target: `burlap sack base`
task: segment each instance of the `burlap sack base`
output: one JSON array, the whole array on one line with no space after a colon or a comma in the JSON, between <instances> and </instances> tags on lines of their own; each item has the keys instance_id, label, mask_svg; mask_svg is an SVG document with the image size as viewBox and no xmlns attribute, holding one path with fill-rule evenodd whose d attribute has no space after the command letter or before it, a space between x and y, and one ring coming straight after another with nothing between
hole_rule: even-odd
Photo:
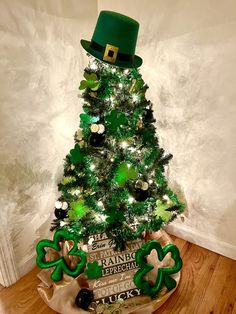
<instances>
[{"instance_id":1,"label":"burlap sack base","mask_svg":"<svg viewBox=\"0 0 236 314\"><path fill-rule=\"evenodd\" d=\"M91 312L78 308L75 304L75 299L82 285L84 288L86 279L85 279L83 274L74 279L66 275L63 276L63 280L56 283L52 282L50 278L51 270L43 270L37 275L41 282L38 286L38 292L46 304L55 311L62 314L91 314ZM180 272L172 276L177 282L176 288L169 291L164 287L159 293L157 297L154 300L147 296L138 296L125 300L114 313L131 314L150 314L156 311L168 299L178 286L180 279ZM153 233L146 238L146 240L155 239L159 241L162 246L172 242L170 238L165 231L161 230L160 231ZM150 260L154 265L154 261L151 256ZM108 309L106 313L113 313Z\"/></svg>"}]
</instances>

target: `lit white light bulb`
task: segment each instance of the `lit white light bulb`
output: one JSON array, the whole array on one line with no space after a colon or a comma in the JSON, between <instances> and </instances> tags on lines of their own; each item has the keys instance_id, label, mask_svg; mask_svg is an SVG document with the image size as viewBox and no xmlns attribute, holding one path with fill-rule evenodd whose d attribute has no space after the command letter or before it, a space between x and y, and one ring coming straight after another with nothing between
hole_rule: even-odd
<instances>
[{"instance_id":1,"label":"lit white light bulb","mask_svg":"<svg viewBox=\"0 0 236 314\"><path fill-rule=\"evenodd\" d=\"M118 84L119 88L122 88L124 86L122 85L124 84L120 83Z\"/></svg>"},{"instance_id":2,"label":"lit white light bulb","mask_svg":"<svg viewBox=\"0 0 236 314\"><path fill-rule=\"evenodd\" d=\"M128 201L130 204L134 202L134 199L131 195L128 199Z\"/></svg>"},{"instance_id":3,"label":"lit white light bulb","mask_svg":"<svg viewBox=\"0 0 236 314\"><path fill-rule=\"evenodd\" d=\"M100 214L100 219L103 221L105 221L107 217L106 215Z\"/></svg>"},{"instance_id":4,"label":"lit white light bulb","mask_svg":"<svg viewBox=\"0 0 236 314\"><path fill-rule=\"evenodd\" d=\"M163 197L163 199L167 201L167 203L170 203L171 201L169 197L167 197L169 196L165 194Z\"/></svg>"},{"instance_id":5,"label":"lit white light bulb","mask_svg":"<svg viewBox=\"0 0 236 314\"><path fill-rule=\"evenodd\" d=\"M66 225L67 225L67 223L63 221L60 221L60 226L62 227Z\"/></svg>"},{"instance_id":6,"label":"lit white light bulb","mask_svg":"<svg viewBox=\"0 0 236 314\"><path fill-rule=\"evenodd\" d=\"M97 63L92 63L90 67L92 70L96 70L98 68L96 64Z\"/></svg>"},{"instance_id":7,"label":"lit white light bulb","mask_svg":"<svg viewBox=\"0 0 236 314\"><path fill-rule=\"evenodd\" d=\"M136 102L137 102L139 98L138 95L134 94L132 97L133 101Z\"/></svg>"},{"instance_id":8,"label":"lit white light bulb","mask_svg":"<svg viewBox=\"0 0 236 314\"><path fill-rule=\"evenodd\" d=\"M91 164L90 169L90 170L94 170L95 169L95 165L93 164Z\"/></svg>"},{"instance_id":9,"label":"lit white light bulb","mask_svg":"<svg viewBox=\"0 0 236 314\"><path fill-rule=\"evenodd\" d=\"M122 141L121 144L122 149L123 148L127 148L128 146L128 142L126 141Z\"/></svg>"},{"instance_id":10,"label":"lit white light bulb","mask_svg":"<svg viewBox=\"0 0 236 314\"><path fill-rule=\"evenodd\" d=\"M124 70L124 74L126 75L129 74L129 69L125 69L127 70Z\"/></svg>"},{"instance_id":11,"label":"lit white light bulb","mask_svg":"<svg viewBox=\"0 0 236 314\"><path fill-rule=\"evenodd\" d=\"M116 71L115 67L114 69L113 67L111 70L112 73L115 73Z\"/></svg>"},{"instance_id":12,"label":"lit white light bulb","mask_svg":"<svg viewBox=\"0 0 236 314\"><path fill-rule=\"evenodd\" d=\"M132 152L136 151L137 150L133 147L131 147L128 149Z\"/></svg>"},{"instance_id":13,"label":"lit white light bulb","mask_svg":"<svg viewBox=\"0 0 236 314\"><path fill-rule=\"evenodd\" d=\"M148 180L148 183L151 184L153 183L153 180L149 179L151 180Z\"/></svg>"},{"instance_id":14,"label":"lit white light bulb","mask_svg":"<svg viewBox=\"0 0 236 314\"><path fill-rule=\"evenodd\" d=\"M102 201L98 201L97 204L98 206L103 207L103 202Z\"/></svg>"}]
</instances>

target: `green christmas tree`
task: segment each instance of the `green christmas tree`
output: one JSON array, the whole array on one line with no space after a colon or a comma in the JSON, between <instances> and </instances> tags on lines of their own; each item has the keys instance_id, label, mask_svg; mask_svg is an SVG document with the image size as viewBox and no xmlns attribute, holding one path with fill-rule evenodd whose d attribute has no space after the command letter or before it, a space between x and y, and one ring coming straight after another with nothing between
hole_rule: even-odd
<instances>
[{"instance_id":1,"label":"green christmas tree","mask_svg":"<svg viewBox=\"0 0 236 314\"><path fill-rule=\"evenodd\" d=\"M65 158L64 175L59 185L60 197L55 204L55 218L51 230L65 228L81 239L85 239L91 234L104 232L115 241L118 249L123 249L125 242L141 237L144 231L150 232L159 230L163 226L173 220L184 208L174 192L169 188L165 175L165 168L172 156L159 147L154 124L155 120L153 114L152 105L145 95L148 88L137 68L127 69L114 66L103 62L90 56L90 62L84 73L84 78L81 82L79 88L82 93L83 105L83 112L80 116L80 127L75 134L75 145Z\"/></svg>"}]
</instances>

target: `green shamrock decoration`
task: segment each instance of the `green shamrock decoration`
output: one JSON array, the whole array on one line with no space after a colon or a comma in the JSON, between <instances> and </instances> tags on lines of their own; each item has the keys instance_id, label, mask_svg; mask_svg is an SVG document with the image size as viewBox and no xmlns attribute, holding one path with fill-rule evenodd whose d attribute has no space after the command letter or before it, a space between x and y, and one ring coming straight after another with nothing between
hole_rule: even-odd
<instances>
[{"instance_id":1,"label":"green shamrock decoration","mask_svg":"<svg viewBox=\"0 0 236 314\"><path fill-rule=\"evenodd\" d=\"M81 148L80 148L79 144L76 144L73 149L70 150L70 156L71 154L70 159L72 164L78 164L83 162L85 156L83 152L81 152Z\"/></svg>"},{"instance_id":2,"label":"green shamrock decoration","mask_svg":"<svg viewBox=\"0 0 236 314\"><path fill-rule=\"evenodd\" d=\"M164 283L168 290L170 290L176 287L176 282L170 275L178 272L182 267L182 260L180 256L178 248L173 244L169 244L162 248L159 242L155 240L150 240L143 245L135 254L135 259L140 268L134 275L133 280L137 288L141 289L146 295L153 297L157 295L161 288ZM151 264L148 264L147 261L146 256L150 254L153 249L157 251L158 258L161 262L163 260L167 253L171 252L171 256L175 263L173 267L165 268L159 268L157 275L156 281L153 286L144 278L147 273L155 267Z\"/></svg>"},{"instance_id":3,"label":"green shamrock decoration","mask_svg":"<svg viewBox=\"0 0 236 314\"><path fill-rule=\"evenodd\" d=\"M90 125L99 121L99 117L93 116L88 115L84 113L80 114L80 128L84 129L83 130L83 136L87 137L90 133Z\"/></svg>"},{"instance_id":4,"label":"green shamrock decoration","mask_svg":"<svg viewBox=\"0 0 236 314\"><path fill-rule=\"evenodd\" d=\"M174 204L170 203L172 204L165 203L159 200L157 200L156 203L157 207L154 213L155 213L156 216L161 218L165 223L168 223L171 218L173 214L172 212L168 211L168 209Z\"/></svg>"},{"instance_id":5,"label":"green shamrock decoration","mask_svg":"<svg viewBox=\"0 0 236 314\"><path fill-rule=\"evenodd\" d=\"M84 78L87 80L82 80L80 83L79 89L82 90L86 88L90 88L93 91L97 91L100 86L100 83L96 74L95 73L91 73L91 74L85 72L84 74Z\"/></svg>"},{"instance_id":6,"label":"green shamrock decoration","mask_svg":"<svg viewBox=\"0 0 236 314\"><path fill-rule=\"evenodd\" d=\"M47 268L56 267L51 274L51 279L54 281L61 281L63 274L63 272L72 277L76 277L82 272L86 265L87 260L86 253L78 248L78 244L77 237L73 234L72 234L66 229L58 229L55 233L52 241L47 239L42 240L37 243L36 250L37 254L36 263L39 267L43 269ZM44 249L47 247L51 248L57 251L62 251L59 242L63 240L71 240L75 243L72 248L68 253L68 255L72 255L80 257L81 260L78 263L75 269L70 269L65 260L63 256L61 256L57 259L53 261L45 261L46 250Z\"/></svg>"},{"instance_id":7,"label":"green shamrock decoration","mask_svg":"<svg viewBox=\"0 0 236 314\"><path fill-rule=\"evenodd\" d=\"M135 168L131 165L126 163L127 162L123 162L118 168L116 172L115 180L118 184L120 187L124 187L125 183L130 179L136 179L138 175L138 173Z\"/></svg>"},{"instance_id":8,"label":"green shamrock decoration","mask_svg":"<svg viewBox=\"0 0 236 314\"><path fill-rule=\"evenodd\" d=\"M123 125L126 125L128 122L128 120L125 114L121 112L116 109L113 109L110 114L105 117L105 119L108 125L108 129L113 132L116 132L121 130Z\"/></svg>"},{"instance_id":9,"label":"green shamrock decoration","mask_svg":"<svg viewBox=\"0 0 236 314\"><path fill-rule=\"evenodd\" d=\"M70 203L70 208L72 208L68 211L68 215L71 220L77 220L83 218L90 210L88 206L86 205L84 200L82 199L80 199L76 201Z\"/></svg>"},{"instance_id":10,"label":"green shamrock decoration","mask_svg":"<svg viewBox=\"0 0 236 314\"><path fill-rule=\"evenodd\" d=\"M99 265L97 261L93 261L95 262L89 263L87 265L87 269L85 273L87 275L88 279L97 279L101 277L102 275L102 269L103 267Z\"/></svg>"},{"instance_id":11,"label":"green shamrock decoration","mask_svg":"<svg viewBox=\"0 0 236 314\"><path fill-rule=\"evenodd\" d=\"M118 223L125 221L125 217L123 212L118 211L114 211L106 214L109 216L106 219L106 220L109 224L113 224Z\"/></svg>"}]
</instances>

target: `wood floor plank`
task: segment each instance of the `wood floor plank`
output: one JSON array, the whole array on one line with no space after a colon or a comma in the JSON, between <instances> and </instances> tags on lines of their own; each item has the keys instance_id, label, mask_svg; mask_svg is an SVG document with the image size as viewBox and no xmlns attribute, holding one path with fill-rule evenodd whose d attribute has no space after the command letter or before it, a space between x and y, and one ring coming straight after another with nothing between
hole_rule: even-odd
<instances>
[{"instance_id":1,"label":"wood floor plank","mask_svg":"<svg viewBox=\"0 0 236 314\"><path fill-rule=\"evenodd\" d=\"M47 307L47 306L39 296L36 288L39 281L37 277L37 274L40 270L36 267L28 274L21 279L15 284L10 287L3 289L0 293L0 314L30 314L32 313L37 314L43 313L48 314L55 314L56 312Z\"/></svg>"},{"instance_id":2,"label":"wood floor plank","mask_svg":"<svg viewBox=\"0 0 236 314\"><path fill-rule=\"evenodd\" d=\"M189 243L184 240L174 237L175 244L179 247L184 264L181 279L179 286L169 300L154 314L232 314L236 314L236 262L228 258L224 257L193 244ZM40 297L37 291L37 286L39 282L37 275L39 270L36 266L32 271L11 287L0 290L0 314L55 314L56 312L50 309L43 301Z\"/></svg>"},{"instance_id":3,"label":"wood floor plank","mask_svg":"<svg viewBox=\"0 0 236 314\"><path fill-rule=\"evenodd\" d=\"M220 260L229 260L228 263L231 263L231 268L236 266L236 262L204 249L192 244L183 257L184 266L182 272L182 276L180 284L177 290L173 295L155 314L166 313L194 313L198 314L213 313L217 313L221 314L228 313L233 313L233 307L235 303L236 288L235 281L235 275L230 273L230 266L223 268L220 276L218 273L219 267L222 267ZM213 288L213 284L219 280L221 281L218 283L218 289L214 287L215 291L211 292ZM211 297L212 292L217 303L212 302ZM225 283L219 278L223 276L226 277ZM222 292L219 288L222 284Z\"/></svg>"}]
</instances>

